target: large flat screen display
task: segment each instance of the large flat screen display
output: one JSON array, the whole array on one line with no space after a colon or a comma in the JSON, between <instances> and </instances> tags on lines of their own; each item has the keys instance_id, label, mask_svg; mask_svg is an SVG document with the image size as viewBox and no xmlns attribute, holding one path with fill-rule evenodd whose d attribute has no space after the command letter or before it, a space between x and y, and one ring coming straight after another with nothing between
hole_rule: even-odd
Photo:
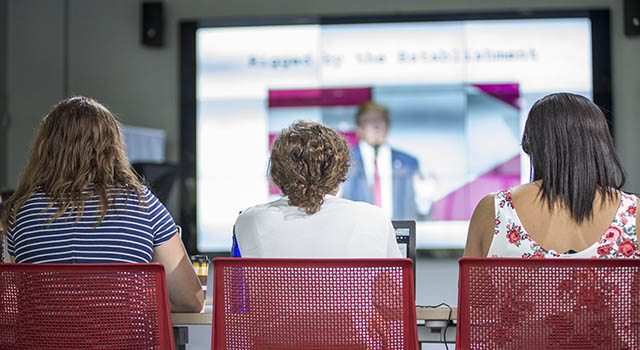
<instances>
[{"instance_id":1,"label":"large flat screen display","mask_svg":"<svg viewBox=\"0 0 640 350\"><path fill-rule=\"evenodd\" d=\"M418 20L349 18L297 24L292 21L250 25L250 21L230 24L199 24L195 30L195 117L195 176L197 249L202 252L217 252L230 250L233 224L239 212L248 207L275 199L281 194L267 177L270 144L281 130L297 120L311 120L325 124L343 134L351 147L358 147L355 118L358 105L371 100L388 109L390 121L387 143L390 148L417 160L418 169L409 182L412 198L402 200L411 210L400 210L390 191L400 191L389 184L383 209L393 220L417 220L417 248L462 248L465 243L469 220L475 206L484 195L529 181L530 173L529 159L521 150L521 135L528 110L537 99L550 93L564 91L594 97L593 23L590 16L571 16L567 17L442 20ZM389 178L403 165L392 159Z\"/></svg>"}]
</instances>

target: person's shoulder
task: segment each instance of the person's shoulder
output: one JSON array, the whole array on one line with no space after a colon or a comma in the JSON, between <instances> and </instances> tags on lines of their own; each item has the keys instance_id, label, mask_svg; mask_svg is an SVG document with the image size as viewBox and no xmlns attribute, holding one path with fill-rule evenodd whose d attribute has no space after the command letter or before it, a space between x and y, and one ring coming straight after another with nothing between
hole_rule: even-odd
<instances>
[{"instance_id":1,"label":"person's shoulder","mask_svg":"<svg viewBox=\"0 0 640 350\"><path fill-rule=\"evenodd\" d=\"M495 200L501 192L493 193L485 195L477 204L475 208L470 221L464 255L466 257L483 257L487 256L488 248L492 239L496 222L495 213Z\"/></svg>"},{"instance_id":2,"label":"person's shoulder","mask_svg":"<svg viewBox=\"0 0 640 350\"><path fill-rule=\"evenodd\" d=\"M513 195L518 195L524 193L532 192L532 191L536 192L539 190L539 186L537 184L533 183L529 182L531 183L527 183L515 186L511 188L502 190L501 192L509 192Z\"/></svg>"},{"instance_id":3,"label":"person's shoulder","mask_svg":"<svg viewBox=\"0 0 640 350\"><path fill-rule=\"evenodd\" d=\"M22 221L23 216L43 211L47 209L53 203L49 198L45 192L39 190L32 194L21 204L19 208L15 207L9 208L11 215L17 214L17 221L15 224Z\"/></svg>"},{"instance_id":4,"label":"person's shoulder","mask_svg":"<svg viewBox=\"0 0 640 350\"><path fill-rule=\"evenodd\" d=\"M108 197L118 199L138 199L138 192L140 196L139 199L147 201L152 200L156 198L152 191L145 185L140 185L137 189L131 185L120 185L116 186L106 187L107 195ZM91 196L97 197L98 193L93 189L86 192L91 194Z\"/></svg>"},{"instance_id":5,"label":"person's shoulder","mask_svg":"<svg viewBox=\"0 0 640 350\"><path fill-rule=\"evenodd\" d=\"M417 164L418 162L417 158L410 154L406 152L393 148L391 148L392 159L395 161L400 161L404 163L411 164Z\"/></svg>"},{"instance_id":6,"label":"person's shoulder","mask_svg":"<svg viewBox=\"0 0 640 350\"><path fill-rule=\"evenodd\" d=\"M636 210L631 208L637 208L639 203L638 202L638 196L637 194L620 190L619 193L619 207L618 211L623 210L632 215L635 215L636 217L637 224L640 224L640 215L636 215Z\"/></svg>"},{"instance_id":7,"label":"person's shoulder","mask_svg":"<svg viewBox=\"0 0 640 350\"><path fill-rule=\"evenodd\" d=\"M20 208L12 208L11 210L19 213L25 210L40 210L45 208L52 204L52 202L48 195L44 191L39 190L28 197L25 200L22 204Z\"/></svg>"},{"instance_id":8,"label":"person's shoulder","mask_svg":"<svg viewBox=\"0 0 640 350\"><path fill-rule=\"evenodd\" d=\"M477 203L475 211L477 213L485 213L491 211L492 213L494 209L494 205L496 196L498 196L502 193L506 193L506 191L500 191L496 192L490 193L486 195Z\"/></svg>"},{"instance_id":9,"label":"person's shoulder","mask_svg":"<svg viewBox=\"0 0 640 350\"><path fill-rule=\"evenodd\" d=\"M379 207L374 205L367 202L359 201L355 201L340 197L331 196L326 198L325 201L327 204L341 210L342 213L347 216L356 215L360 217L381 218L386 218L385 212Z\"/></svg>"},{"instance_id":10,"label":"person's shoulder","mask_svg":"<svg viewBox=\"0 0 640 350\"><path fill-rule=\"evenodd\" d=\"M37 203L46 203L50 202L50 200L46 193L40 190L38 190L27 198L24 203L23 206L28 204Z\"/></svg>"},{"instance_id":11,"label":"person's shoulder","mask_svg":"<svg viewBox=\"0 0 640 350\"><path fill-rule=\"evenodd\" d=\"M409 153L399 149L392 147L391 146L391 150L392 156L401 158L417 160L418 159Z\"/></svg>"},{"instance_id":12,"label":"person's shoulder","mask_svg":"<svg viewBox=\"0 0 640 350\"><path fill-rule=\"evenodd\" d=\"M350 157L352 162L360 162L361 160L361 152L359 143L354 145L349 147Z\"/></svg>"},{"instance_id":13,"label":"person's shoulder","mask_svg":"<svg viewBox=\"0 0 640 350\"><path fill-rule=\"evenodd\" d=\"M145 195L152 194L150 189L145 185L144 184L140 186L140 190L141 194Z\"/></svg>"},{"instance_id":14,"label":"person's shoulder","mask_svg":"<svg viewBox=\"0 0 640 350\"><path fill-rule=\"evenodd\" d=\"M358 201L354 201L346 198L330 195L325 196L325 203L329 205L336 206L342 206L358 208L365 209L370 208L374 208L381 209L376 206L366 202Z\"/></svg>"},{"instance_id":15,"label":"person's shoulder","mask_svg":"<svg viewBox=\"0 0 640 350\"><path fill-rule=\"evenodd\" d=\"M620 191L620 195L622 200L626 200L631 201L637 203L638 201L638 195L634 193L630 192Z\"/></svg>"},{"instance_id":16,"label":"person's shoulder","mask_svg":"<svg viewBox=\"0 0 640 350\"><path fill-rule=\"evenodd\" d=\"M272 201L252 206L243 210L239 212L238 220L245 220L249 218L253 218L268 215L275 211L282 210L282 208L289 207L288 201L287 197L282 197Z\"/></svg>"},{"instance_id":17,"label":"person's shoulder","mask_svg":"<svg viewBox=\"0 0 640 350\"><path fill-rule=\"evenodd\" d=\"M146 185L142 185L137 189L137 193L135 188L127 186L118 188L112 188L111 190L120 200L125 199L143 207L147 207L152 208L162 204L159 200L153 193Z\"/></svg>"},{"instance_id":18,"label":"person's shoulder","mask_svg":"<svg viewBox=\"0 0 640 350\"><path fill-rule=\"evenodd\" d=\"M289 206L287 197L282 197L273 201L253 206L240 211L234 225L234 232L242 248L246 250L249 244L256 243L247 243L247 239L252 240L256 239L265 228L281 221L286 214L291 211L293 207ZM243 256L245 255L246 251L243 251Z\"/></svg>"},{"instance_id":19,"label":"person's shoulder","mask_svg":"<svg viewBox=\"0 0 640 350\"><path fill-rule=\"evenodd\" d=\"M521 203L532 203L537 201L539 195L540 187L538 183L534 182L531 182L523 184L498 192L496 196L499 197L507 202L513 202L514 200Z\"/></svg>"}]
</instances>

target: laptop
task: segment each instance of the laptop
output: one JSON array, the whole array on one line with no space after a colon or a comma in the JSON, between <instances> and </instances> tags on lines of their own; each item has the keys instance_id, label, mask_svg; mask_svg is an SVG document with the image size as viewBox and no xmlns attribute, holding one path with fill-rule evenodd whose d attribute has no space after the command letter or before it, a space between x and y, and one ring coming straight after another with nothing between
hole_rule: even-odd
<instances>
[{"instance_id":1,"label":"laptop","mask_svg":"<svg viewBox=\"0 0 640 350\"><path fill-rule=\"evenodd\" d=\"M414 283L415 286L416 253L416 222L411 220L393 220L392 224L395 230L396 240L402 254L404 258L408 258L413 261Z\"/></svg>"}]
</instances>

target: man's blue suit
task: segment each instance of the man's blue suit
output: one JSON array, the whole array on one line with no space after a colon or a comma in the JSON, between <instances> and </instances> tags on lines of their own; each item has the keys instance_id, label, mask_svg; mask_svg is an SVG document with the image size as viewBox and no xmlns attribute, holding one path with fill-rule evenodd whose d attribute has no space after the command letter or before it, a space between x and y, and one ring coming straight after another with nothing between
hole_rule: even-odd
<instances>
[{"instance_id":1,"label":"man's blue suit","mask_svg":"<svg viewBox=\"0 0 640 350\"><path fill-rule=\"evenodd\" d=\"M393 211L392 220L416 220L417 214L413 177L419 172L419 166L416 158L406 153L391 149ZM351 200L373 203L373 196L371 187L368 183L359 146L356 146L351 149L351 165L347 177L347 179L343 185L342 197Z\"/></svg>"}]
</instances>

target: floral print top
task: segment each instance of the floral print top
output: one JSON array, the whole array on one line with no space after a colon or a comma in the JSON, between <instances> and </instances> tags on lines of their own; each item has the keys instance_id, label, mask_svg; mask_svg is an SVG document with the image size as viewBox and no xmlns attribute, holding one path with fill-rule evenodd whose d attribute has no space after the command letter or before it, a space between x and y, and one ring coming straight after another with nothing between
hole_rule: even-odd
<instances>
[{"instance_id":1,"label":"floral print top","mask_svg":"<svg viewBox=\"0 0 640 350\"><path fill-rule=\"evenodd\" d=\"M636 222L637 196L621 192L620 205L613 221L600 239L584 250L573 253L559 253L553 250L546 250L533 240L524 229L512 203L510 190L504 190L496 193L494 197L495 207L495 225L493 239L487 257L554 258L558 257L569 258L640 258L640 253L636 233Z\"/></svg>"}]
</instances>

